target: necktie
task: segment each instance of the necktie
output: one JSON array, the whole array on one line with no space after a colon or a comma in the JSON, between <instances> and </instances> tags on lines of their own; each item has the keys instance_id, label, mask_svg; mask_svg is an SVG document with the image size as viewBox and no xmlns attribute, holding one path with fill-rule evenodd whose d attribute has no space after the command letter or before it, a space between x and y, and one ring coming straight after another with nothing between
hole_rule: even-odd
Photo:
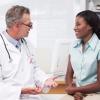
<instances>
[{"instance_id":1,"label":"necktie","mask_svg":"<svg viewBox=\"0 0 100 100\"><path fill-rule=\"evenodd\" d=\"M21 52L21 45L19 41L16 46L16 48L20 50Z\"/></svg>"}]
</instances>

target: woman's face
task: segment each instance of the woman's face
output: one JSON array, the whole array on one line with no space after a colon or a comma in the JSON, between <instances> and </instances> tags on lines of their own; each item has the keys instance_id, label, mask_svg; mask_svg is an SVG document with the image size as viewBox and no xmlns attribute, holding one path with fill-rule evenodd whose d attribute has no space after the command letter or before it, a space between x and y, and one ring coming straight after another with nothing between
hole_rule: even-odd
<instances>
[{"instance_id":1,"label":"woman's face","mask_svg":"<svg viewBox=\"0 0 100 100\"><path fill-rule=\"evenodd\" d=\"M79 38L83 39L85 37L89 35L92 28L91 27L85 20L83 17L79 16L77 16L75 20L75 25L74 29L76 37Z\"/></svg>"}]
</instances>

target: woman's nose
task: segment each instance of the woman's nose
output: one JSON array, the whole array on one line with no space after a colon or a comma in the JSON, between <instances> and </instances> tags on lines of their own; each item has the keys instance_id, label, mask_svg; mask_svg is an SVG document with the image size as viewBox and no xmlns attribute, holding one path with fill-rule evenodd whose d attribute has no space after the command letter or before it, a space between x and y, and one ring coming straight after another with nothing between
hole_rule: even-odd
<instances>
[{"instance_id":1,"label":"woman's nose","mask_svg":"<svg viewBox=\"0 0 100 100\"><path fill-rule=\"evenodd\" d=\"M77 26L76 27L75 25L74 30L77 30Z\"/></svg>"}]
</instances>

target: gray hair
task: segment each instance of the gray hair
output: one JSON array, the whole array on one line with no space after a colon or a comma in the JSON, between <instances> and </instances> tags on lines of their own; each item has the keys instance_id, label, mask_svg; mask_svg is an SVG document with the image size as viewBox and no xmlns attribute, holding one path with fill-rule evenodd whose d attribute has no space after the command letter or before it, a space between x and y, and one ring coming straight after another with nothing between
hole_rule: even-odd
<instances>
[{"instance_id":1,"label":"gray hair","mask_svg":"<svg viewBox=\"0 0 100 100\"><path fill-rule=\"evenodd\" d=\"M30 14L30 13L29 9L23 6L16 5L14 6L7 11L5 18L7 27L9 28L13 26L12 25L16 22L20 21L24 13L29 14Z\"/></svg>"}]
</instances>

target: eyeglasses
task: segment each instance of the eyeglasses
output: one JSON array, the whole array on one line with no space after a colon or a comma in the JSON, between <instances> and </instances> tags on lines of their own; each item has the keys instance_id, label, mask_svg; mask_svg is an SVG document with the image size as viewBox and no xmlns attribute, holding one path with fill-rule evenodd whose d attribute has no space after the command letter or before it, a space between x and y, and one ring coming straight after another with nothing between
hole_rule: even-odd
<instances>
[{"instance_id":1,"label":"eyeglasses","mask_svg":"<svg viewBox=\"0 0 100 100\"><path fill-rule=\"evenodd\" d=\"M33 25L31 21L29 24L21 23L24 25L32 29Z\"/></svg>"}]
</instances>

